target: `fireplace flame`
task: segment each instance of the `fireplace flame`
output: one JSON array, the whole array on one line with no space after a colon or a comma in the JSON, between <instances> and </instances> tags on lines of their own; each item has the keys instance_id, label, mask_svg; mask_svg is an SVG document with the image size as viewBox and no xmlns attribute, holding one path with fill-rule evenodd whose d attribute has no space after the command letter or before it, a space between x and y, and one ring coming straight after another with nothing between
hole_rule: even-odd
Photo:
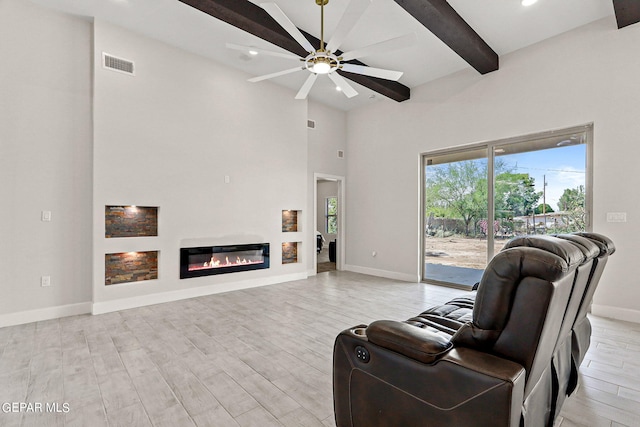
<instances>
[{"instance_id":1,"label":"fireplace flame","mask_svg":"<svg viewBox=\"0 0 640 427\"><path fill-rule=\"evenodd\" d=\"M202 263L204 268L209 268L224 267L238 265L255 264L263 262L261 261L252 261L245 258L241 258L237 256L234 262L230 261L228 256L225 256L225 261L223 262L212 255L210 261Z\"/></svg>"}]
</instances>

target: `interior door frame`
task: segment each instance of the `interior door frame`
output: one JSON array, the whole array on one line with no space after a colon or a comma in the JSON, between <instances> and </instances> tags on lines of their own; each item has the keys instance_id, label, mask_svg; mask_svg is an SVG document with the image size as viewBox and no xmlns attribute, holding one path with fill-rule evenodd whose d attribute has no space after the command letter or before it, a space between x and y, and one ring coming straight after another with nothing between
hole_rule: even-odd
<instances>
[{"instance_id":1,"label":"interior door frame","mask_svg":"<svg viewBox=\"0 0 640 427\"><path fill-rule=\"evenodd\" d=\"M441 149L420 153L419 190L419 228L418 232L419 240L419 278L421 282L435 283L443 286L469 288L453 284L436 282L425 278L425 233L427 220L425 210L425 170L427 158L464 152L470 150L487 149L487 161L488 185L487 194L488 200L494 200L494 173L495 149L502 146L568 135L584 133L586 154L585 164L586 168L585 185L585 225L586 231L592 231L593 193L593 123L588 123L583 125L529 134L486 142L479 142L446 149ZM494 256L494 237L492 232L487 235L487 263ZM487 207L488 218L495 218L495 203L490 203Z\"/></svg>"},{"instance_id":2,"label":"interior door frame","mask_svg":"<svg viewBox=\"0 0 640 427\"><path fill-rule=\"evenodd\" d=\"M314 237L313 244L314 244L313 269L314 273L317 274L317 252L315 249L315 234L318 229L318 203L317 199L318 195L318 181L335 181L338 185L338 214L337 216L338 228L336 248L336 270L343 270L345 263L345 210L345 200L346 178L342 176L319 173L314 173L313 200L313 233Z\"/></svg>"}]
</instances>

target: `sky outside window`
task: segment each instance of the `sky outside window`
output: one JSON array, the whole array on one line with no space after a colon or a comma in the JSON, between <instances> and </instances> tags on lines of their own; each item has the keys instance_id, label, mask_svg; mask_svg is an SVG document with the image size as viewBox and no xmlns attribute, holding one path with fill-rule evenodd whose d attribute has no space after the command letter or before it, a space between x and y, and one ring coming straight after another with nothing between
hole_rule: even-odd
<instances>
[{"instance_id":1,"label":"sky outside window","mask_svg":"<svg viewBox=\"0 0 640 427\"><path fill-rule=\"evenodd\" d=\"M546 175L547 186L546 191L546 201L555 211L559 210L558 203L565 189L574 189L581 185L584 186L586 181L586 144L582 144L529 152L497 156L501 160L505 162L505 169L510 170L514 173L527 173L535 179L535 191L543 191L543 179ZM542 199L538 202L542 204Z\"/></svg>"}]
</instances>

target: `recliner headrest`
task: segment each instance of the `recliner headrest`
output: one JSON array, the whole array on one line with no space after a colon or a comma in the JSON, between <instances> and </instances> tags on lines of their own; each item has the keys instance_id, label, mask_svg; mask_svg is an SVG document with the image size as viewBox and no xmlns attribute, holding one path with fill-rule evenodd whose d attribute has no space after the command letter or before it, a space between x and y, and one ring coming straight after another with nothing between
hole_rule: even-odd
<instances>
[{"instance_id":1,"label":"recliner headrest","mask_svg":"<svg viewBox=\"0 0 640 427\"><path fill-rule=\"evenodd\" d=\"M587 232L576 232L575 235L583 237L588 239L600 247L600 256L610 255L614 253L616 249L614 244L612 240L605 236L597 233Z\"/></svg>"},{"instance_id":2,"label":"recliner headrest","mask_svg":"<svg viewBox=\"0 0 640 427\"><path fill-rule=\"evenodd\" d=\"M555 234L554 237L572 242L574 244L582 251L585 256L585 261L590 260L597 257L601 255L601 250L600 246L593 241L587 238L580 236L576 234Z\"/></svg>"},{"instance_id":3,"label":"recliner headrest","mask_svg":"<svg viewBox=\"0 0 640 427\"><path fill-rule=\"evenodd\" d=\"M556 255L563 259L569 266L578 265L585 261L584 251L577 250L576 245L570 243L565 240L549 235L527 235L513 238L506 243L503 250L511 248L526 247L537 248Z\"/></svg>"}]
</instances>

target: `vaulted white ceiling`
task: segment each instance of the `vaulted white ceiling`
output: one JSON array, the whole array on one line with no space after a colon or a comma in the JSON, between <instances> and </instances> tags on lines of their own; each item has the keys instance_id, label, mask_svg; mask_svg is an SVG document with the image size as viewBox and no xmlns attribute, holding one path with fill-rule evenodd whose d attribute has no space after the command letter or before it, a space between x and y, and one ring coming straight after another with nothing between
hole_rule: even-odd
<instances>
[{"instance_id":1,"label":"vaulted white ceiling","mask_svg":"<svg viewBox=\"0 0 640 427\"><path fill-rule=\"evenodd\" d=\"M259 55L254 57L225 47L227 42L281 51L278 47L201 12L177 0L30 0L35 3L76 15L102 20L203 56L245 72L251 77L291 68L290 60ZM448 0L450 4L489 45L500 56L597 20L615 14L611 0L540 0L532 6L524 7L519 0ZM343 43L341 50L347 51L411 32L417 33L418 42L412 46L386 55L371 55L362 60L368 65L405 72L399 82L411 88L471 66L392 0L372 0L371 5ZM336 90L327 77L319 78L310 93L310 98L346 111L376 101L384 97L356 83L352 84L360 94L350 100ZM314 0L269 0L275 2L299 28L320 38L320 9ZM325 40L330 37L349 0L331 0L325 8ZM307 73L300 72L270 80L297 91L307 77ZM250 0L256 4L267 0ZM246 84L271 84L267 82L251 83ZM612 17L611 24L615 29L615 21Z\"/></svg>"}]
</instances>

